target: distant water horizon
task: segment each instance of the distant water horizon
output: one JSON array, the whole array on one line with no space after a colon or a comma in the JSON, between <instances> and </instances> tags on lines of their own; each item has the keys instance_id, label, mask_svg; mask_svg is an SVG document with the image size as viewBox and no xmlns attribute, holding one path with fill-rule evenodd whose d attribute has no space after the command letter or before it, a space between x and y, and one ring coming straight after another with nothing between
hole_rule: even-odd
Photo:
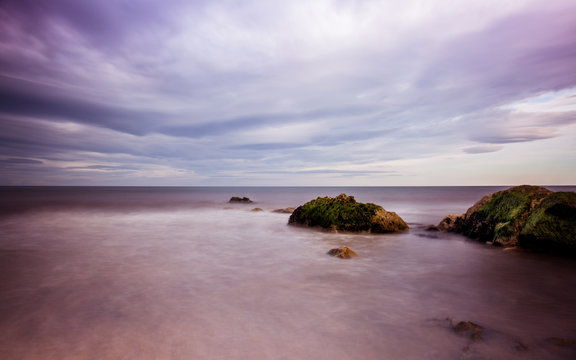
<instances>
[{"instance_id":1,"label":"distant water horizon","mask_svg":"<svg viewBox=\"0 0 576 360\"><path fill-rule=\"evenodd\" d=\"M39 187L0 187L0 346L6 359L143 359L375 359L574 359L576 352L571 342L576 340L576 259L519 251L508 251L469 240L461 235L426 231L426 226L436 224L447 214L462 213L484 195L510 186L356 187L119 187ZM362 202L372 202L398 214L410 225L410 232L398 234L355 234L326 232L287 225L289 215L272 212L277 208L295 207L319 196L335 196L344 192ZM485 328L480 342L454 332L450 324L469 320ZM327 250L346 244L360 255L352 260L339 260L326 255ZM228 203L231 196L247 196L254 204ZM553 191L576 191L575 186L546 186Z\"/></svg>"}]
</instances>

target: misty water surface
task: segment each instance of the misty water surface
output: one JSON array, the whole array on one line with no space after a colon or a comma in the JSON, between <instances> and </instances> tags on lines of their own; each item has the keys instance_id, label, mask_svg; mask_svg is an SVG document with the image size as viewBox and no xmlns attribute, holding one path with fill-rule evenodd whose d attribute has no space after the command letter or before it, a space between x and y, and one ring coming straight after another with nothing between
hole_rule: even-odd
<instances>
[{"instance_id":1,"label":"misty water surface","mask_svg":"<svg viewBox=\"0 0 576 360\"><path fill-rule=\"evenodd\" d=\"M576 353L573 347L553 345L548 338L576 339L576 261L559 257L510 251L471 242L458 235L426 232L424 226L436 223L449 213L460 213L483 195L499 188L62 188L3 188L0 224L0 347L4 359L573 359ZM336 195L344 191L362 201L372 201L400 214L413 229L407 234L370 235L337 234L287 226L288 215L270 212L275 208L294 207L317 196ZM472 321L486 327L484 339L478 343L457 334L447 326L445 319ZM360 257L345 261L326 256L326 250L348 244ZM226 200L235 195L252 197L257 203L250 205L230 205ZM255 206L263 208L265 212L249 212Z\"/></svg>"}]
</instances>

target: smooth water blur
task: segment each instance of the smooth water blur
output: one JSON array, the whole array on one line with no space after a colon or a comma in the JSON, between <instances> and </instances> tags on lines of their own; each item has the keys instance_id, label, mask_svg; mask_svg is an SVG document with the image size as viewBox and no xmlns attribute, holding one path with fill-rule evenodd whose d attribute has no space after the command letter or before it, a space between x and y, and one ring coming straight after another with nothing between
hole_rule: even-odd
<instances>
[{"instance_id":1,"label":"smooth water blur","mask_svg":"<svg viewBox=\"0 0 576 360\"><path fill-rule=\"evenodd\" d=\"M431 188L0 188L0 346L2 359L464 359L574 359L575 347L554 345L548 338L576 339L576 261L559 257L503 250L469 241L458 235L424 231L425 225L438 223L446 214L461 213L484 194L503 189L492 187ZM287 226L288 215L270 212L275 208L294 207L318 196L335 196L343 191L360 201L377 203L403 217L411 226L410 233L382 235L337 234ZM470 320L487 328L483 341L475 343L454 333L443 320L448 317L456 321ZM327 256L325 251L348 244L360 257L346 261ZM257 203L248 205L226 203L231 196L248 196ZM253 207L263 208L265 212L250 212Z\"/></svg>"}]
</instances>

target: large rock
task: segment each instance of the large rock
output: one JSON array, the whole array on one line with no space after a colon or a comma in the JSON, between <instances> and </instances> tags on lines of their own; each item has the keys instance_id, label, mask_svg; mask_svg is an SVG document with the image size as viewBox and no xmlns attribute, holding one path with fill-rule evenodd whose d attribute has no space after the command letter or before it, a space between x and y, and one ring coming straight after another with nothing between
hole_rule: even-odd
<instances>
[{"instance_id":1,"label":"large rock","mask_svg":"<svg viewBox=\"0 0 576 360\"><path fill-rule=\"evenodd\" d=\"M370 203L360 203L355 200L353 196L348 196L344 193L336 197L320 197L296 208L290 217L289 224L298 224L313 227L318 227L335 231L360 232L384 233L408 231L409 227L396 213L386 211L380 206Z\"/></svg>"},{"instance_id":2,"label":"large rock","mask_svg":"<svg viewBox=\"0 0 576 360\"><path fill-rule=\"evenodd\" d=\"M484 242L492 242L497 245L530 247L545 250L576 250L576 194L571 192L561 192L555 193L542 187L523 185L484 196L481 200L468 209L466 213L461 215L450 215L443 219L437 226L439 230L456 232Z\"/></svg>"}]
</instances>

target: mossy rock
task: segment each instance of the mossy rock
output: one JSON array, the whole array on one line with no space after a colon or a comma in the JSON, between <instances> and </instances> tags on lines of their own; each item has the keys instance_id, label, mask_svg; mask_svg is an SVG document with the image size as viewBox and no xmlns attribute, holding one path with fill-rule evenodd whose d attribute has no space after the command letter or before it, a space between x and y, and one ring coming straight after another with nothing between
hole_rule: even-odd
<instances>
[{"instance_id":1,"label":"mossy rock","mask_svg":"<svg viewBox=\"0 0 576 360\"><path fill-rule=\"evenodd\" d=\"M488 233L494 242L505 246L518 244L518 236L532 209L544 198L552 193L551 191L542 187L525 185L515 187L493 194L490 200L478 210L477 216L485 220L489 225L489 229L493 231L493 234Z\"/></svg>"},{"instance_id":2,"label":"mossy rock","mask_svg":"<svg viewBox=\"0 0 576 360\"><path fill-rule=\"evenodd\" d=\"M562 253L572 255L576 254L576 192L553 192L542 187L524 185L512 188L485 196L471 207L462 215L449 215L436 227L440 230L457 232L485 242L492 242L496 245L530 248L541 251Z\"/></svg>"},{"instance_id":3,"label":"mossy rock","mask_svg":"<svg viewBox=\"0 0 576 360\"><path fill-rule=\"evenodd\" d=\"M532 211L525 224L520 234L520 242L521 246L542 250L559 251L568 251L576 254L576 193L572 192L556 192L547 197Z\"/></svg>"},{"instance_id":4,"label":"mossy rock","mask_svg":"<svg viewBox=\"0 0 576 360\"><path fill-rule=\"evenodd\" d=\"M409 227L396 213L386 211L380 206L370 203L360 203L355 200L353 196L348 196L344 193L336 197L320 197L296 208L290 217L289 224L298 224L313 227L318 227L335 231L380 233L399 232L407 231Z\"/></svg>"},{"instance_id":5,"label":"mossy rock","mask_svg":"<svg viewBox=\"0 0 576 360\"><path fill-rule=\"evenodd\" d=\"M443 220L438 226L439 229L461 233L484 242L493 242L498 245L507 246L516 246L519 242L519 235L531 211L546 197L553 193L550 190L536 186L522 185L484 196L481 200L468 209L466 213L460 216L451 215Z\"/></svg>"}]
</instances>

